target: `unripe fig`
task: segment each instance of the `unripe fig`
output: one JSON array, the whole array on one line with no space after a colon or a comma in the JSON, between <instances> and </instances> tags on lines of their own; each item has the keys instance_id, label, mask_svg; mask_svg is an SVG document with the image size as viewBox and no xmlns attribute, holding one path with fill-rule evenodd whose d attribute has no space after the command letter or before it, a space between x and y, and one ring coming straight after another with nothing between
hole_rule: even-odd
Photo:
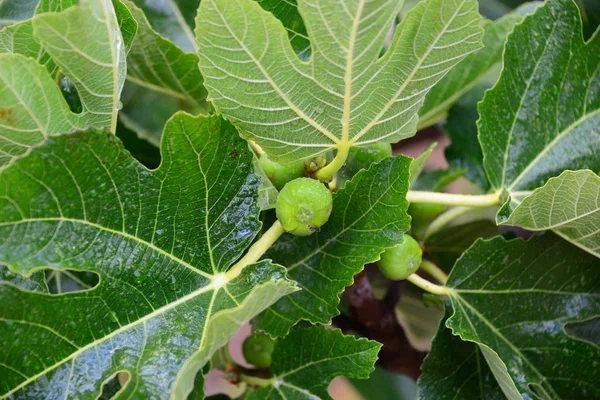
<instances>
[{"instance_id":1,"label":"unripe fig","mask_svg":"<svg viewBox=\"0 0 600 400\"><path fill-rule=\"evenodd\" d=\"M351 179L362 169L366 169L373 163L380 161L385 158L392 156L392 149L390 144L386 143L377 143L362 147L352 147L349 152L346 162L342 168L338 171L337 178L337 188L344 188L345 182Z\"/></svg>"},{"instance_id":2,"label":"unripe fig","mask_svg":"<svg viewBox=\"0 0 600 400\"><path fill-rule=\"evenodd\" d=\"M292 163L283 165L271 160L264 154L259 158L259 162L263 170L275 187L280 191L286 183L294 179L304 176L305 167L304 165L304 161L300 160Z\"/></svg>"},{"instance_id":3,"label":"unripe fig","mask_svg":"<svg viewBox=\"0 0 600 400\"><path fill-rule=\"evenodd\" d=\"M406 278L417 271L422 261L422 250L418 242L412 237L405 234L401 243L384 251L378 263L380 271L386 278L393 280L401 280Z\"/></svg>"},{"instance_id":4,"label":"unripe fig","mask_svg":"<svg viewBox=\"0 0 600 400\"><path fill-rule=\"evenodd\" d=\"M243 354L245 359L248 363L260 368L266 368L270 366L272 361L272 354L275 344L275 340L270 337L269 335L260 333L262 334L253 334L246 338L242 346Z\"/></svg>"},{"instance_id":5,"label":"unripe fig","mask_svg":"<svg viewBox=\"0 0 600 400\"><path fill-rule=\"evenodd\" d=\"M299 236L306 236L311 234L318 230L329 218L332 208L332 196L330 191L319 181L308 178L298 178L286 184L281 191L276 202L276 213L278 219L286 231Z\"/></svg>"}]
</instances>

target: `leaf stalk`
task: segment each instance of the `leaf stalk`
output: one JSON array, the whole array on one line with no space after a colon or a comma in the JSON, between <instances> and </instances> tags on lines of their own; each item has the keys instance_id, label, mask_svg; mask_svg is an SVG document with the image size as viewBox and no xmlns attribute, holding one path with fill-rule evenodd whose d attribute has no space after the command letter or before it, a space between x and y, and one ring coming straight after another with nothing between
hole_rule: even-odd
<instances>
[{"instance_id":1,"label":"leaf stalk","mask_svg":"<svg viewBox=\"0 0 600 400\"><path fill-rule=\"evenodd\" d=\"M465 206L474 208L477 207L482 208L496 205L500 205L500 196L498 192L482 195L469 195L433 192L421 191L409 191L407 194L407 200L411 203L417 203L438 204L450 206Z\"/></svg>"},{"instance_id":2,"label":"leaf stalk","mask_svg":"<svg viewBox=\"0 0 600 400\"><path fill-rule=\"evenodd\" d=\"M278 219L249 249L245 256L243 257L225 273L225 278L230 281L237 277L246 266L256 263L262 256L285 231Z\"/></svg>"},{"instance_id":3,"label":"leaf stalk","mask_svg":"<svg viewBox=\"0 0 600 400\"><path fill-rule=\"evenodd\" d=\"M433 294L440 295L448 295L451 293L451 289L447 287L434 284L416 274L412 274L406 279L410 282L424 290Z\"/></svg>"},{"instance_id":4,"label":"leaf stalk","mask_svg":"<svg viewBox=\"0 0 600 400\"><path fill-rule=\"evenodd\" d=\"M351 146L346 142L340 142L337 148L337 152L335 158L328 165L321 169L316 172L315 175L319 180L323 182L328 181L334 177L337 172L345 163L347 159L349 152Z\"/></svg>"}]
</instances>

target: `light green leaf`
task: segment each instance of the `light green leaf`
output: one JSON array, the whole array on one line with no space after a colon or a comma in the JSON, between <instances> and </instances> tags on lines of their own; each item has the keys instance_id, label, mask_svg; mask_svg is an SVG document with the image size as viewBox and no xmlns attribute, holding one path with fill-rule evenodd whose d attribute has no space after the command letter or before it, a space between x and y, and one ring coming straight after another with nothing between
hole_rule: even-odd
<instances>
[{"instance_id":1,"label":"light green leaf","mask_svg":"<svg viewBox=\"0 0 600 400\"><path fill-rule=\"evenodd\" d=\"M46 66L49 74L54 78L58 72L58 68L51 58L43 49L41 45L34 36L33 26L31 20L22 22L18 23L0 30L0 53L14 53L21 54L27 57L35 59L40 64Z\"/></svg>"},{"instance_id":2,"label":"light green leaf","mask_svg":"<svg viewBox=\"0 0 600 400\"><path fill-rule=\"evenodd\" d=\"M508 241L500 237L487 241L479 240L460 258L450 274L447 285L454 312L446 325L464 340L474 342L486 346L497 355L507 368L504 374L508 374L517 390L523 398L564 399L596 398L600 396L600 389L597 384L597 372L600 365L600 348L588 342L575 339L565 333L565 325L572 322L585 321L600 314L600 271L597 258L549 233L542 236L535 236L527 241L519 239Z\"/></svg>"},{"instance_id":3,"label":"light green leaf","mask_svg":"<svg viewBox=\"0 0 600 400\"><path fill-rule=\"evenodd\" d=\"M600 258L600 177L589 170L581 171L565 171L558 177L549 179L547 183L541 188L537 189L517 207L503 225L516 225L532 231L547 230L551 229L560 236L588 252Z\"/></svg>"},{"instance_id":4,"label":"light green leaf","mask_svg":"<svg viewBox=\"0 0 600 400\"><path fill-rule=\"evenodd\" d=\"M131 378L121 394L126 397L184 399L190 391L197 373L216 349L224 345L243 323L295 288L285 278L285 269L266 260L247 267L235 279L223 274L242 254L259 230L257 198L260 181L252 172L251 154L233 126L217 117L197 117L177 113L166 128L162 143L162 165L152 172L135 161L110 132L91 130L53 137L0 172L0 261L25 276L45 268L95 272L101 281L94 289L57 296L27 291L0 282L0 343L0 395L12 394L15 398L96 398L104 381L122 370L128 372Z\"/></svg>"},{"instance_id":5,"label":"light green leaf","mask_svg":"<svg viewBox=\"0 0 600 400\"><path fill-rule=\"evenodd\" d=\"M450 313L447 308L446 315L441 321L436 335L432 344L432 349L428 354L422 366L422 374L417 381L418 389L418 399L427 400L431 399L442 400L461 399L476 400L506 400L483 356L481 347L473 343L460 341L445 325Z\"/></svg>"},{"instance_id":6,"label":"light green leaf","mask_svg":"<svg viewBox=\"0 0 600 400\"><path fill-rule=\"evenodd\" d=\"M445 117L450 107L463 95L483 80L489 79L489 76L497 76L501 67L505 38L512 30L515 24L522 20L524 16L510 13L496 21L484 21L484 33L482 38L483 48L467 57L436 84L427 95L423 105L419 112L419 129L432 125Z\"/></svg>"},{"instance_id":7,"label":"light green leaf","mask_svg":"<svg viewBox=\"0 0 600 400\"><path fill-rule=\"evenodd\" d=\"M242 134L255 140L275 161L286 162L311 157L332 149L347 150L348 146L382 142L395 142L415 134L419 108L428 90L456 64L480 47L480 18L475 0L425 0L413 9L398 26L388 51L380 57L387 33L401 6L400 2L389 0L368 1L362 0L342 1L302 0L298 2L298 9L306 25L312 48L311 60L307 62L300 61L294 52L282 23L252 0L205 0L201 4L196 22L196 35L199 46L200 66L210 96L216 108L241 129Z\"/></svg>"},{"instance_id":8,"label":"light green leaf","mask_svg":"<svg viewBox=\"0 0 600 400\"><path fill-rule=\"evenodd\" d=\"M203 80L198 67L198 56L194 53L186 53L170 41L160 36L151 26L144 12L136 6L134 2L129 0L123 0L124 4L128 7L133 16L138 23L138 30L127 59L128 74L127 79L137 84L173 97L197 107L202 105L206 92L202 84Z\"/></svg>"},{"instance_id":9,"label":"light green leaf","mask_svg":"<svg viewBox=\"0 0 600 400\"><path fill-rule=\"evenodd\" d=\"M583 39L579 11L572 0L550 0L515 28L507 41L504 57L504 69L500 79L494 88L486 93L483 101L479 106L479 139L483 150L485 170L492 186L496 191L507 190L511 200L497 218L500 223L533 190L544 185L550 177L558 176L564 170L590 169L597 173L600 169L600 35L596 34L587 44Z\"/></svg>"},{"instance_id":10,"label":"light green leaf","mask_svg":"<svg viewBox=\"0 0 600 400\"><path fill-rule=\"evenodd\" d=\"M125 75L125 53L124 42L112 4L107 0L86 2L59 13L45 13L35 16L31 21L35 38L67 77L72 81L77 89L84 110L79 114L74 114L70 110L54 80L43 67L34 60L19 54L6 53L0 55L0 166L8 163L14 156L22 154L32 145L38 144L47 136L89 126L100 127L109 126L114 133L116 125L120 93ZM18 46L17 51L27 46Z\"/></svg>"},{"instance_id":11,"label":"light green leaf","mask_svg":"<svg viewBox=\"0 0 600 400\"><path fill-rule=\"evenodd\" d=\"M273 355L273 361L271 368L273 375L272 384L250 393L244 398L250 400L280 400L291 399L300 400L304 399L309 400L330 399L327 391L330 381L337 376L366 379L372 371L381 345L376 342L343 335L338 329L327 329L321 326L314 326L306 329L296 328L287 336L277 341Z\"/></svg>"},{"instance_id":12,"label":"light green leaf","mask_svg":"<svg viewBox=\"0 0 600 400\"><path fill-rule=\"evenodd\" d=\"M386 159L360 172L340 190L334 194L332 213L328 222L316 234L306 237L283 235L264 256L287 267L289 276L301 286L302 290L283 299L260 315L254 322L256 328L265 330L275 336L285 335L299 320L308 320L314 323L329 323L332 317L338 314L339 293L353 282L353 276L362 270L365 264L376 261L385 249L400 243L404 232L409 229L408 204L405 198L409 184L408 170L412 160L407 157L400 156Z\"/></svg>"}]
</instances>

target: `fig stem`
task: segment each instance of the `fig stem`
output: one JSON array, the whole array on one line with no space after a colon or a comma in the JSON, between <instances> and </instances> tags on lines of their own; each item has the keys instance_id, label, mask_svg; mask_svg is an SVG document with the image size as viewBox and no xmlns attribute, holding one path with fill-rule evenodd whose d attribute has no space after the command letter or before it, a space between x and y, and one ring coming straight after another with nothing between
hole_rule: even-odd
<instances>
[{"instance_id":1,"label":"fig stem","mask_svg":"<svg viewBox=\"0 0 600 400\"><path fill-rule=\"evenodd\" d=\"M337 145L337 152L335 157L332 162L317 171L315 175L320 181L324 182L328 181L333 178L338 171L345 163L347 159L351 146L346 142L339 142Z\"/></svg>"},{"instance_id":2,"label":"fig stem","mask_svg":"<svg viewBox=\"0 0 600 400\"><path fill-rule=\"evenodd\" d=\"M248 143L251 148L256 154L259 157L264 156L262 155L266 154L264 150L255 142L251 140L248 140Z\"/></svg>"},{"instance_id":3,"label":"fig stem","mask_svg":"<svg viewBox=\"0 0 600 400\"><path fill-rule=\"evenodd\" d=\"M244 382L251 385L261 387L265 387L273 385L275 382L274 378L269 379L261 378L244 374L240 374L239 377L240 381Z\"/></svg>"},{"instance_id":4,"label":"fig stem","mask_svg":"<svg viewBox=\"0 0 600 400\"><path fill-rule=\"evenodd\" d=\"M407 196L407 200L411 203L417 203L438 204L450 206L465 206L474 208L477 207L487 207L501 204L499 193L494 193L482 195L469 195L433 192L421 191L408 191Z\"/></svg>"},{"instance_id":5,"label":"fig stem","mask_svg":"<svg viewBox=\"0 0 600 400\"><path fill-rule=\"evenodd\" d=\"M278 219L249 249L245 256L243 257L225 273L226 280L230 281L238 276L245 267L258 261L262 256L285 231Z\"/></svg>"},{"instance_id":6,"label":"fig stem","mask_svg":"<svg viewBox=\"0 0 600 400\"><path fill-rule=\"evenodd\" d=\"M450 223L455 219L467 213L473 209L472 207L462 206L458 206L450 209L446 211L433 220L427 228L423 236L423 241L425 241L429 238L434 234L438 232Z\"/></svg>"},{"instance_id":7,"label":"fig stem","mask_svg":"<svg viewBox=\"0 0 600 400\"><path fill-rule=\"evenodd\" d=\"M448 278L448 275L436 265L428 260L423 260L419 268L425 272L430 275L440 283L445 284Z\"/></svg>"},{"instance_id":8,"label":"fig stem","mask_svg":"<svg viewBox=\"0 0 600 400\"><path fill-rule=\"evenodd\" d=\"M424 290L433 294L440 295L450 295L451 289L444 286L436 285L425 279L416 274L411 274L413 275L408 276L407 280Z\"/></svg>"}]
</instances>

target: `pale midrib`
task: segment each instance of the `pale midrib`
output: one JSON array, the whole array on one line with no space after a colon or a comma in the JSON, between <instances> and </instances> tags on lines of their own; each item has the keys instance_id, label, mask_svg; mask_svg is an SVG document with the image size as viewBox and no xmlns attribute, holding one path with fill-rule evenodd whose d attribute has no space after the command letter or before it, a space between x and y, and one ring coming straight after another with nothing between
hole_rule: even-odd
<instances>
[{"instance_id":1,"label":"pale midrib","mask_svg":"<svg viewBox=\"0 0 600 400\"><path fill-rule=\"evenodd\" d=\"M574 122L556 136L528 165L513 181L510 187L506 188L510 192L526 175L548 152L555 146L568 134L579 125L583 124L587 120L592 118L600 114L600 108L590 113L583 116ZM506 165L505 170L506 172Z\"/></svg>"},{"instance_id":2,"label":"pale midrib","mask_svg":"<svg viewBox=\"0 0 600 400\"><path fill-rule=\"evenodd\" d=\"M116 130L119 107L119 94L120 90L119 85L119 77L120 57L123 56L119 53L120 47L122 46L124 50L124 40L121 36L120 42L121 46L115 45L117 44L111 28L118 25L114 11L109 13L108 7L113 7L112 3L109 5L106 0L102 0L102 11L104 15L106 23L106 30L109 38L109 42L111 45L111 57L113 62L112 69L113 85L112 89L113 94L113 98L111 110L111 132L116 135ZM126 68L126 62L124 69L125 76L127 75ZM119 28L118 34L121 35Z\"/></svg>"},{"instance_id":3,"label":"pale midrib","mask_svg":"<svg viewBox=\"0 0 600 400\"><path fill-rule=\"evenodd\" d=\"M544 226L531 225L527 226L523 226L523 228L534 230L543 230L554 229L562 227L565 225L578 220L586 217L600 211L600 208L597 208L587 212L557 223L552 225ZM510 217L507 222L512 222ZM551 210L549 214L553 214ZM531 209L531 206L526 206ZM514 211L513 214L514 216Z\"/></svg>"},{"instance_id":4,"label":"pale midrib","mask_svg":"<svg viewBox=\"0 0 600 400\"><path fill-rule=\"evenodd\" d=\"M94 341L80 348L65 358L51 366L46 368L39 373L29 378L1 397L6 398L12 394L69 361L75 358L89 350L103 343L121 333L125 332L135 326L148 321L202 294L215 289L215 293L223 286L223 282L211 282L210 284L188 294L175 301L170 303L131 323L123 326L115 330L101 338ZM207 313L207 320L210 318Z\"/></svg>"},{"instance_id":5,"label":"pale midrib","mask_svg":"<svg viewBox=\"0 0 600 400\"><path fill-rule=\"evenodd\" d=\"M56 217L51 217L47 218L29 218L13 221L0 223L0 226L10 226L19 225L27 223L46 222L70 222L89 226L99 230L122 236L123 237L137 242L155 251L200 275L212 281L214 280L215 276L204 272L200 270L188 263L176 257L153 244L131 234L105 227L89 221L72 218Z\"/></svg>"},{"instance_id":6,"label":"pale midrib","mask_svg":"<svg viewBox=\"0 0 600 400\"><path fill-rule=\"evenodd\" d=\"M353 63L354 51L358 29L366 0L361 0L359 4L354 18L349 40L348 53L346 61L346 69L344 77L344 83L345 87L344 92L344 104L342 122L342 138L341 143L346 144L349 138L349 130L351 106L352 94L352 85Z\"/></svg>"},{"instance_id":7,"label":"pale midrib","mask_svg":"<svg viewBox=\"0 0 600 400\"><path fill-rule=\"evenodd\" d=\"M406 88L420 69L420 68L438 42L445 33L448 28L454 21L454 20L464 5L464 1L462 1L460 6L456 8L455 12L427 50L421 58L398 90L386 104L380 112L356 135L352 138L351 143L355 143L363 136L370 131L371 128L377 124L382 117L396 101L398 97Z\"/></svg>"},{"instance_id":8,"label":"pale midrib","mask_svg":"<svg viewBox=\"0 0 600 400\"><path fill-rule=\"evenodd\" d=\"M332 141L333 143L338 144L340 139L334 135L307 115L294 104L274 81L271 77L245 45L244 43L240 41L236 35L234 34L226 20L216 5L213 3L213 10L216 12L231 36L248 56L253 62L263 75L269 82L273 88L281 98L293 112L320 132Z\"/></svg>"},{"instance_id":9,"label":"pale midrib","mask_svg":"<svg viewBox=\"0 0 600 400\"><path fill-rule=\"evenodd\" d=\"M530 89L533 79L537 73L538 69L550 43L550 40L546 40L542 54L536 62L525 88L522 93L517 110L514 114L509 133L506 143L505 150L503 157L504 160L502 174L502 182L500 186L501 188L505 186L507 166L508 162L509 151L515 127L519 114L523 106L526 96ZM548 36L548 38L554 35L557 25L555 22L552 30ZM503 57L504 61L506 57L506 48ZM503 72L500 80L505 73ZM513 184L511 188L515 185Z\"/></svg>"}]
</instances>

